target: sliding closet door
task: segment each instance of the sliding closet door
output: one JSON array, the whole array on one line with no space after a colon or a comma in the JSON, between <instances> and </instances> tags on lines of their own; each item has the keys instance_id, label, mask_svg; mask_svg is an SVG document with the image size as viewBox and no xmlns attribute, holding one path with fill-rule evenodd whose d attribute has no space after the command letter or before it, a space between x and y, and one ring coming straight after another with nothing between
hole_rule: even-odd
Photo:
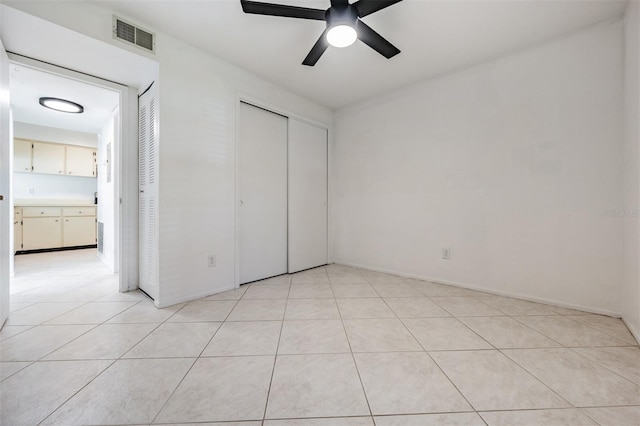
<instances>
[{"instance_id":1,"label":"sliding closet door","mask_svg":"<svg viewBox=\"0 0 640 426\"><path fill-rule=\"evenodd\" d=\"M327 264L327 158L327 130L293 119L289 119L289 204L288 208L289 224L288 247L289 254L288 261L289 273Z\"/></svg>"},{"instance_id":2,"label":"sliding closet door","mask_svg":"<svg viewBox=\"0 0 640 426\"><path fill-rule=\"evenodd\" d=\"M239 246L240 284L287 273L287 118L242 102L240 108L239 139Z\"/></svg>"}]
</instances>

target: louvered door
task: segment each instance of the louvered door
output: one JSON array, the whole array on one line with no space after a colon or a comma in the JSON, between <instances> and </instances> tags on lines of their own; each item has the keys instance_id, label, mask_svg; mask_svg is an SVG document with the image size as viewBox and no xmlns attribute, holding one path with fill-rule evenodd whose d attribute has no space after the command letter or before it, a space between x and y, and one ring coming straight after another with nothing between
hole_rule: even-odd
<instances>
[{"instance_id":1,"label":"louvered door","mask_svg":"<svg viewBox=\"0 0 640 426\"><path fill-rule=\"evenodd\" d=\"M157 140L157 130L158 122L157 118L156 91L155 84L139 98L139 268L140 274L139 287L153 299L157 299L159 273L158 268L157 206L158 194L157 169L158 163Z\"/></svg>"}]
</instances>

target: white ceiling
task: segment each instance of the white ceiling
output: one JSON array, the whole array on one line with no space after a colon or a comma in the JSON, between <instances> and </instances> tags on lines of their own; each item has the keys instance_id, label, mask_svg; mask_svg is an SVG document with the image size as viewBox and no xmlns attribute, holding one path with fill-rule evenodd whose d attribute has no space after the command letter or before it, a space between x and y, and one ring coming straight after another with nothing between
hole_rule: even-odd
<instances>
[{"instance_id":1,"label":"white ceiling","mask_svg":"<svg viewBox=\"0 0 640 426\"><path fill-rule=\"evenodd\" d=\"M402 53L388 60L360 42L344 49L330 48L314 67L301 66L301 62L324 29L324 22L307 20L243 14L239 0L203 0L197 1L145 0L133 1L109 0L96 2L153 31L167 33L331 108L338 108L369 97L528 47L603 21L623 16L627 1L544 0L458 1L407 0L366 17L362 20L400 49ZM325 9L329 6L329 0L270 0L270 2Z\"/></svg>"},{"instance_id":2,"label":"white ceiling","mask_svg":"<svg viewBox=\"0 0 640 426\"><path fill-rule=\"evenodd\" d=\"M113 91L23 66L12 64L10 68L10 83L11 103L14 120L20 122L96 134L100 133L119 101L119 94ZM59 112L43 107L39 104L39 97L55 97L69 100L83 105L85 110L83 114L74 114Z\"/></svg>"}]
</instances>

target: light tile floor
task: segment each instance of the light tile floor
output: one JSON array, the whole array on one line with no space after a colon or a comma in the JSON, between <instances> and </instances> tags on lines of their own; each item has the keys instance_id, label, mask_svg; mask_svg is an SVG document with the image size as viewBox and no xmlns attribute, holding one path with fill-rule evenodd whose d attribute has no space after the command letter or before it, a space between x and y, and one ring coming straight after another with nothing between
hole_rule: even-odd
<instances>
[{"instance_id":1,"label":"light tile floor","mask_svg":"<svg viewBox=\"0 0 640 426\"><path fill-rule=\"evenodd\" d=\"M337 265L332 265L243 286L239 289L159 310L141 292L118 294L117 281L95 257L95 250L24 255L16 258L17 277L12 282L12 312L0 335L0 423L4 425L145 424L195 424L288 426L495 425L640 425L640 348L620 320L557 307Z\"/></svg>"}]
</instances>

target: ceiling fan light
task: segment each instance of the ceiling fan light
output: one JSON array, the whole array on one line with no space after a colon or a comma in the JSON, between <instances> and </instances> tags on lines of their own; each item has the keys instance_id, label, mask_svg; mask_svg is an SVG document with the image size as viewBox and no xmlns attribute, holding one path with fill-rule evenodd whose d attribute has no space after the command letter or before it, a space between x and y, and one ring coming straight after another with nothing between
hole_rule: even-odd
<instances>
[{"instance_id":1,"label":"ceiling fan light","mask_svg":"<svg viewBox=\"0 0 640 426\"><path fill-rule=\"evenodd\" d=\"M39 100L39 104L45 107L56 111L70 113L83 113L85 108L81 105L74 102L63 99L48 97L40 97Z\"/></svg>"},{"instance_id":2,"label":"ceiling fan light","mask_svg":"<svg viewBox=\"0 0 640 426\"><path fill-rule=\"evenodd\" d=\"M341 24L340 25L336 25L329 29L326 36L328 43L333 46L340 48L347 47L353 44L357 39L357 33L354 27L349 25Z\"/></svg>"}]
</instances>

